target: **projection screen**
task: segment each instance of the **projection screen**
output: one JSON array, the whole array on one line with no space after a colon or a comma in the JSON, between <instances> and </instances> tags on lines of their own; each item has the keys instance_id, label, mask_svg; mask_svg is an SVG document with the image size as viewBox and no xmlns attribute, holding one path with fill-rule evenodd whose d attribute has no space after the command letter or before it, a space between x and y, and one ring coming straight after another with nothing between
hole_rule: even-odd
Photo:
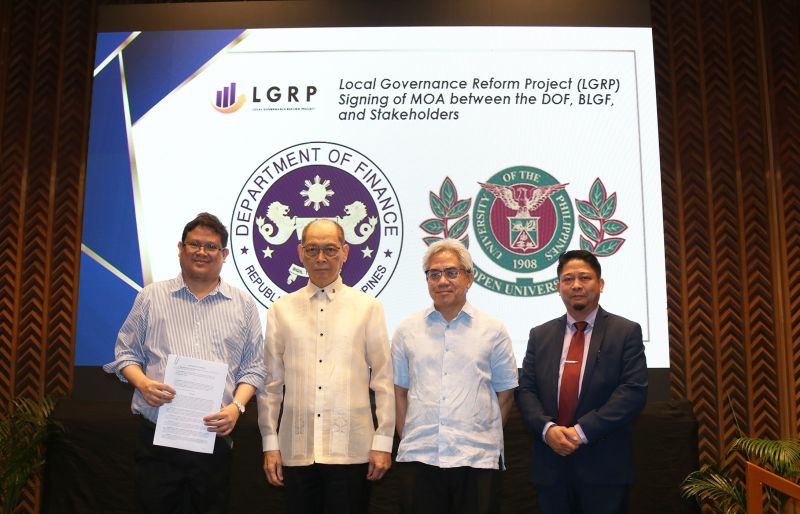
<instances>
[{"instance_id":1,"label":"projection screen","mask_svg":"<svg viewBox=\"0 0 800 514\"><path fill-rule=\"evenodd\" d=\"M585 248L599 256L605 281L601 305L642 325L649 368L669 367L663 232L651 29L638 27L397 26L393 27L304 27L104 32L98 33L84 209L76 355L76 365L100 365L112 359L115 336L140 288L178 274L177 247L183 225L201 211L213 212L229 226L230 255L222 270L223 279L249 291L259 303L262 320L273 301L307 282L296 248L301 227L317 217L336 219L344 227L350 251L342 276L347 284L381 298L391 333L402 318L431 304L420 260L429 243L448 236L467 244L475 263L475 278L468 301L504 321L512 337L518 365L522 364L529 328L565 312L555 290L557 256L568 249Z\"/></svg>"}]
</instances>

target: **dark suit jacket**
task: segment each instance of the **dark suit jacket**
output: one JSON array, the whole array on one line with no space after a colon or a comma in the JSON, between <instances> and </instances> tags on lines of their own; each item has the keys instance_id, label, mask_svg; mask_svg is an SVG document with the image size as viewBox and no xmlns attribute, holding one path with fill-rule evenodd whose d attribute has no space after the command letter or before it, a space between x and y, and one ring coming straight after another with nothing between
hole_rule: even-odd
<instances>
[{"instance_id":1,"label":"dark suit jacket","mask_svg":"<svg viewBox=\"0 0 800 514\"><path fill-rule=\"evenodd\" d=\"M648 378L641 327L636 323L599 308L592 331L585 369L576 411L577 421L589 442L566 458L558 455L542 441L542 431L547 423L556 420L558 407L558 391L559 367L566 327L566 315L531 329L516 397L517 404L526 427L533 435L533 453L530 475L531 482L550 486L558 480L567 459L573 458L580 481L589 484L629 484L633 479L631 439L631 422L642 410L646 401Z\"/></svg>"}]
</instances>

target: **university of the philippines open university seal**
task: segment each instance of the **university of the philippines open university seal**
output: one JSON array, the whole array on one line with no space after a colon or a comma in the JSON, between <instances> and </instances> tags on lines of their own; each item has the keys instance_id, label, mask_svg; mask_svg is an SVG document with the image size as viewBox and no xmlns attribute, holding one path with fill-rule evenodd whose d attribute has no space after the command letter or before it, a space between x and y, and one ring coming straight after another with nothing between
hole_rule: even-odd
<instances>
[{"instance_id":1,"label":"university of the philippines open university seal","mask_svg":"<svg viewBox=\"0 0 800 514\"><path fill-rule=\"evenodd\" d=\"M510 296L531 297L555 293L558 279L554 272L547 280L535 281L532 277L533 273L543 271L557 261L560 254L566 250L571 241L575 223L571 201L565 189L568 184L559 182L543 170L527 166L514 166L497 172L487 180L476 184L479 190L474 200L472 216L474 233L471 239L466 233L469 220L468 208L472 202L471 198L459 198L454 182L449 176L445 178L437 193L429 192L430 209L435 217L424 220L419 226L428 236L422 238L427 245L446 237L458 238L468 247L472 239L493 265L503 269L496 276L480 266L481 256L473 252L474 282L491 291Z\"/></svg>"},{"instance_id":2,"label":"university of the philippines open university seal","mask_svg":"<svg viewBox=\"0 0 800 514\"><path fill-rule=\"evenodd\" d=\"M527 297L545 295L555 292L557 279L555 275L542 281L536 281L529 275L550 267L567 248L571 241L575 223L572 204L565 188L569 184L561 183L542 169L525 166L515 166L497 172L486 181L479 183L481 189L476 196L473 209L473 225L476 243L490 260L500 267L515 274L510 281L494 275L475 265L475 283L493 291L506 295Z\"/></svg>"},{"instance_id":3,"label":"university of the philippines open university seal","mask_svg":"<svg viewBox=\"0 0 800 514\"><path fill-rule=\"evenodd\" d=\"M345 284L377 296L391 278L400 256L403 237L402 213L395 191L386 176L372 160L352 148L329 142L307 142L283 149L265 160L249 177L237 198L231 222L231 249L237 270L252 295L267 308L284 293L296 291L305 285L307 275L296 250L304 227L315 219L325 218L337 221L344 228L346 242L350 247L348 259L343 268L342 277Z\"/></svg>"},{"instance_id":4,"label":"university of the philippines open university seal","mask_svg":"<svg viewBox=\"0 0 800 514\"><path fill-rule=\"evenodd\" d=\"M473 254L476 284L499 294L524 297L532 297L555 293L558 279L554 269L546 270L558 262L558 257L570 246L576 222L571 201L566 189L567 183L561 183L545 171L530 166L515 166L497 172L486 181L477 183L478 190L473 209L473 239L485 256ZM607 257L616 254L626 240L620 236L629 227L614 216L617 209L617 193L608 194L605 186L599 177L593 181L587 200L574 200L579 214L577 224L581 231L579 247L599 257ZM427 234L422 240L427 246L445 237L458 238L468 247L471 239L466 231L469 220L468 208L472 203L472 198L459 198L454 182L450 177L446 177L439 188L438 194L432 191L428 194L433 217L423 221L419 227ZM477 263L487 258L491 264L484 269ZM536 274L548 273L544 280L535 280ZM492 273L489 267L501 269Z\"/></svg>"}]
</instances>

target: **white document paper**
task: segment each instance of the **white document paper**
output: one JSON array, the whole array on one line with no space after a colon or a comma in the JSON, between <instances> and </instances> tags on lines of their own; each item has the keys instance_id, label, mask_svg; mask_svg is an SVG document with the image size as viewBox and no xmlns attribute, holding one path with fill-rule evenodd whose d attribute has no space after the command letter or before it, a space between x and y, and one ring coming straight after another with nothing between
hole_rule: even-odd
<instances>
[{"instance_id":1,"label":"white document paper","mask_svg":"<svg viewBox=\"0 0 800 514\"><path fill-rule=\"evenodd\" d=\"M227 371L226 364L170 354L167 361L164 382L177 390L172 402L160 406L153 444L204 453L213 453L216 433L208 432L202 418L220 410Z\"/></svg>"}]
</instances>

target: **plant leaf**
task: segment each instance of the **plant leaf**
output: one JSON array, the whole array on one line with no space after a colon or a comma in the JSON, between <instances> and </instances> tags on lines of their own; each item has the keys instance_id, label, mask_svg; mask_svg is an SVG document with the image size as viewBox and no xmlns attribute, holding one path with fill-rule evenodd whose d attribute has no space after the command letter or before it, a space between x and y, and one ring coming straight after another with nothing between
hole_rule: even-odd
<instances>
[{"instance_id":1,"label":"plant leaf","mask_svg":"<svg viewBox=\"0 0 800 514\"><path fill-rule=\"evenodd\" d=\"M696 498L701 505L713 507L713 511L728 514L744 514L746 509L746 497L741 479L734 473L733 478L729 478L727 473L716 467L706 465L686 476L680 488L683 497ZM728 453L741 452L747 460L756 462L765 468L785 478L792 478L796 476L800 462L800 439L786 439L776 440L740 437L731 446ZM786 496L766 486L764 490L765 502L765 512L780 512Z\"/></svg>"},{"instance_id":2,"label":"plant leaf","mask_svg":"<svg viewBox=\"0 0 800 514\"><path fill-rule=\"evenodd\" d=\"M592 243L582 235L580 237L580 248L591 253L595 252L594 251L594 247Z\"/></svg>"},{"instance_id":3,"label":"plant leaf","mask_svg":"<svg viewBox=\"0 0 800 514\"><path fill-rule=\"evenodd\" d=\"M440 188L440 197L444 203L446 207L451 207L454 203L457 197L455 186L450 178L446 177Z\"/></svg>"},{"instance_id":4,"label":"plant leaf","mask_svg":"<svg viewBox=\"0 0 800 514\"><path fill-rule=\"evenodd\" d=\"M626 230L628 227L625 223L619 220L608 220L602 223L602 230L610 235L618 235Z\"/></svg>"},{"instance_id":5,"label":"plant leaf","mask_svg":"<svg viewBox=\"0 0 800 514\"><path fill-rule=\"evenodd\" d=\"M595 255L600 256L609 256L615 254L623 244L626 240L622 238L608 238L598 244L595 250Z\"/></svg>"},{"instance_id":6,"label":"plant leaf","mask_svg":"<svg viewBox=\"0 0 800 514\"><path fill-rule=\"evenodd\" d=\"M464 248L469 248L469 237L470 236L466 235L459 241L466 247Z\"/></svg>"},{"instance_id":7,"label":"plant leaf","mask_svg":"<svg viewBox=\"0 0 800 514\"><path fill-rule=\"evenodd\" d=\"M13 512L22 491L29 477L39 471L45 462L44 443L53 430L61 428L59 424L49 418L55 406L55 399L49 396L43 398L35 398L19 397L13 401L11 413L0 421L0 512Z\"/></svg>"},{"instance_id":8,"label":"plant leaf","mask_svg":"<svg viewBox=\"0 0 800 514\"><path fill-rule=\"evenodd\" d=\"M429 236L431 237L427 237L423 238L423 243L424 241L427 246L429 246L434 243L442 240L442 238L433 236Z\"/></svg>"},{"instance_id":9,"label":"plant leaf","mask_svg":"<svg viewBox=\"0 0 800 514\"><path fill-rule=\"evenodd\" d=\"M590 190L590 197L591 203L596 209L600 209L604 203L606 199L606 191L604 186L602 182L598 176L595 180Z\"/></svg>"},{"instance_id":10,"label":"plant leaf","mask_svg":"<svg viewBox=\"0 0 800 514\"><path fill-rule=\"evenodd\" d=\"M716 507L718 512L723 512L731 514L745 514L745 497L741 484L735 482L726 476L719 470L706 465L699 470L689 474L681 485L682 496L689 498L694 498Z\"/></svg>"},{"instance_id":11,"label":"plant leaf","mask_svg":"<svg viewBox=\"0 0 800 514\"><path fill-rule=\"evenodd\" d=\"M445 223L441 220L437 218L432 218L426 220L420 224L420 228L429 234L434 235L440 234L444 231L445 227Z\"/></svg>"},{"instance_id":12,"label":"plant leaf","mask_svg":"<svg viewBox=\"0 0 800 514\"><path fill-rule=\"evenodd\" d=\"M469 215L466 215L455 223L453 224L448 233L448 237L457 239L462 236L465 232L468 226L469 220Z\"/></svg>"},{"instance_id":13,"label":"plant leaf","mask_svg":"<svg viewBox=\"0 0 800 514\"><path fill-rule=\"evenodd\" d=\"M797 468L800 463L800 440L775 440L741 437L734 441L731 447L731 451L738 450L745 454L748 460L752 460L769 470L784 477L797 473Z\"/></svg>"},{"instance_id":14,"label":"plant leaf","mask_svg":"<svg viewBox=\"0 0 800 514\"><path fill-rule=\"evenodd\" d=\"M614 213L616 209L616 202L617 198L616 193L614 193L605 201L600 209L601 214L604 219L610 218Z\"/></svg>"},{"instance_id":15,"label":"plant leaf","mask_svg":"<svg viewBox=\"0 0 800 514\"><path fill-rule=\"evenodd\" d=\"M451 207L447 210L445 218L454 219L459 217L466 213L469 209L471 205L471 199L463 199L458 201Z\"/></svg>"},{"instance_id":16,"label":"plant leaf","mask_svg":"<svg viewBox=\"0 0 800 514\"><path fill-rule=\"evenodd\" d=\"M579 213L586 217L590 219L601 219L600 213L593 205L586 201L580 200L576 200L576 206Z\"/></svg>"},{"instance_id":17,"label":"plant leaf","mask_svg":"<svg viewBox=\"0 0 800 514\"><path fill-rule=\"evenodd\" d=\"M583 233L590 239L596 242L600 242L600 234L596 227L590 223L587 219L581 216L579 219L579 225Z\"/></svg>"},{"instance_id":18,"label":"plant leaf","mask_svg":"<svg viewBox=\"0 0 800 514\"><path fill-rule=\"evenodd\" d=\"M444 204L440 198L431 191L429 195L429 201L431 209L434 215L440 218L445 218L447 210Z\"/></svg>"}]
</instances>

